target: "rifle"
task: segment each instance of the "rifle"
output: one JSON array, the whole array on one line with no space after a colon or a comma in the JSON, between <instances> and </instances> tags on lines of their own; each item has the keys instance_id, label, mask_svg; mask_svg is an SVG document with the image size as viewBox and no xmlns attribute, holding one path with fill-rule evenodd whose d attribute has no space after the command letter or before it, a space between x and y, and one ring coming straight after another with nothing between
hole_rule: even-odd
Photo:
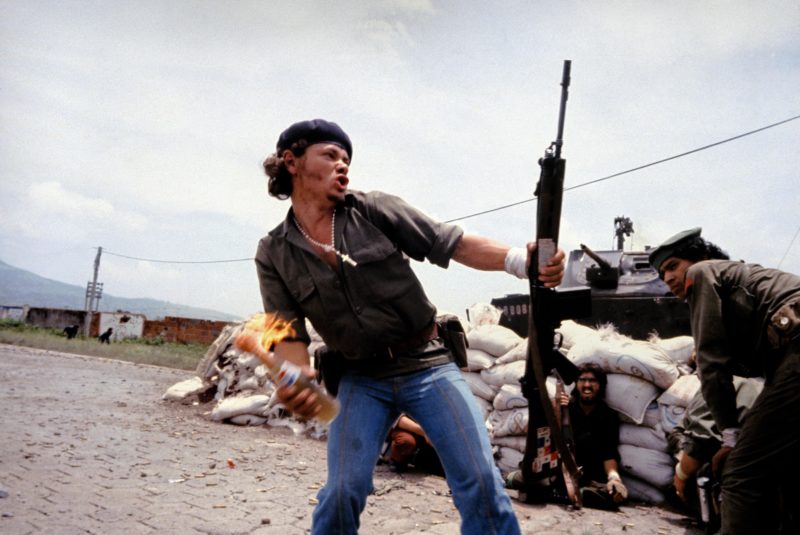
<instances>
[{"instance_id":1,"label":"rifle","mask_svg":"<svg viewBox=\"0 0 800 535\"><path fill-rule=\"evenodd\" d=\"M567 384L573 383L578 377L577 367L559 352L560 341L556 344L555 331L562 319L591 315L590 288L580 288L557 292L544 286L538 279L538 272L556 252L557 248L563 192L565 161L561 156L565 112L570 80L571 61L565 59L561 84L562 90L556 141L552 142L539 162L541 170L535 194L538 198L536 233L537 247L529 267L530 302L528 347L525 374L520 380L524 396L528 399L529 417L526 447L521 466L522 482L520 498L529 503L551 499L565 499L578 507L582 505L578 489L579 469L563 435L547 392L545 380L554 368ZM561 488L567 491L568 497L563 496Z\"/></svg>"}]
</instances>

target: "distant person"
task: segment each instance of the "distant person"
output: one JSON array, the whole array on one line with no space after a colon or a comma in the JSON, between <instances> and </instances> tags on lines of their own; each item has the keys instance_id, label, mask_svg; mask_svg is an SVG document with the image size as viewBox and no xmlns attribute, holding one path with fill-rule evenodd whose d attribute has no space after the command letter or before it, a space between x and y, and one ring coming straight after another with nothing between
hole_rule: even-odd
<instances>
[{"instance_id":1,"label":"distant person","mask_svg":"<svg viewBox=\"0 0 800 535\"><path fill-rule=\"evenodd\" d=\"M702 238L700 228L693 228L671 237L649 254L650 262L674 294L688 303L702 393L722 438L722 446L712 458L714 473L721 474L722 492L722 534L778 533L778 505L764 489L796 486L800 472L800 318L800 276L754 264L727 260L727 254ZM766 378L765 385L742 425L739 421L733 379L734 375ZM796 510L796 500L788 505L788 510Z\"/></svg>"},{"instance_id":2,"label":"distant person","mask_svg":"<svg viewBox=\"0 0 800 535\"><path fill-rule=\"evenodd\" d=\"M76 337L78 333L79 327L79 325L69 325L63 329L63 333L66 335L67 339L72 339Z\"/></svg>"},{"instance_id":3,"label":"distant person","mask_svg":"<svg viewBox=\"0 0 800 535\"><path fill-rule=\"evenodd\" d=\"M107 330L98 337L99 342L102 343L110 344L110 339L113 332L113 328L108 328Z\"/></svg>"},{"instance_id":4,"label":"distant person","mask_svg":"<svg viewBox=\"0 0 800 535\"><path fill-rule=\"evenodd\" d=\"M579 366L579 376L570 396L563 394L559 402L568 409L574 439L576 460L583 472L579 481L584 506L592 508L614 510L627 499L628 493L618 473L620 458L618 450L619 440L619 420L616 412L609 407L604 400L607 383L606 373L596 364L589 363Z\"/></svg>"}]
</instances>

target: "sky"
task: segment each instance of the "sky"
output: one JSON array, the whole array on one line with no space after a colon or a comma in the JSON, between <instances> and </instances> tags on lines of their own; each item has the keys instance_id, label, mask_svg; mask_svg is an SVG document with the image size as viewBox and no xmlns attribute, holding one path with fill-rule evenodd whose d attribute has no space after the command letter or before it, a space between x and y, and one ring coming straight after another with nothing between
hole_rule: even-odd
<instances>
[{"instance_id":1,"label":"sky","mask_svg":"<svg viewBox=\"0 0 800 535\"><path fill-rule=\"evenodd\" d=\"M695 225L733 257L800 274L800 119L616 178L582 186L587 182L749 132L800 115L800 3L796 1L516 1L356 0L287 2L170 0L66 1L0 0L0 260L43 276L83 287L91 280L97 247L103 247L98 278L107 293L121 297L149 297L246 316L262 309L253 258L258 240L284 219L289 203L268 197L261 162L273 150L280 132L295 121L320 117L339 123L354 141L350 188L395 193L434 217L518 247L534 238L535 201L467 219L471 214L533 199L539 159L556 134L563 59L573 61L562 154L567 161L560 244L567 252L583 243L599 251L614 248L614 217L630 217L635 228L624 249L641 250ZM415 270L439 310L460 313L468 306L528 289L526 283L503 273L478 272L453 263L448 270L415 261Z\"/></svg>"}]
</instances>

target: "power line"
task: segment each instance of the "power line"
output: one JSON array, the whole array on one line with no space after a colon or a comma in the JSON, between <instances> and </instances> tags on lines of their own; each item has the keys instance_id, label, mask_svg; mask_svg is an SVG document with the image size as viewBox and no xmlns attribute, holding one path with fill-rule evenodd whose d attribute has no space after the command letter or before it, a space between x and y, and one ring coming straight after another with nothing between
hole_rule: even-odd
<instances>
[{"instance_id":1,"label":"power line","mask_svg":"<svg viewBox=\"0 0 800 535\"><path fill-rule=\"evenodd\" d=\"M611 179L626 174L679 158L717 146L775 127L795 120L800 119L800 114L781 121L713 143L688 151L622 171L601 178L595 179L573 186L564 189L565 192ZM446 221L446 223L450 223L505 209L535 200L536 197L499 207L478 212Z\"/></svg>"},{"instance_id":2,"label":"power line","mask_svg":"<svg viewBox=\"0 0 800 535\"><path fill-rule=\"evenodd\" d=\"M249 261L253 261L253 257L247 258L220 260L194 261L188 261L166 260L143 258L125 255L104 250L103 251L104 253L110 255L128 259L159 263L188 264L202 264L227 263Z\"/></svg>"},{"instance_id":3,"label":"power line","mask_svg":"<svg viewBox=\"0 0 800 535\"><path fill-rule=\"evenodd\" d=\"M779 269L786 258L794 243L800 233L800 226L799 226L795 234L777 266L778 270Z\"/></svg>"}]
</instances>

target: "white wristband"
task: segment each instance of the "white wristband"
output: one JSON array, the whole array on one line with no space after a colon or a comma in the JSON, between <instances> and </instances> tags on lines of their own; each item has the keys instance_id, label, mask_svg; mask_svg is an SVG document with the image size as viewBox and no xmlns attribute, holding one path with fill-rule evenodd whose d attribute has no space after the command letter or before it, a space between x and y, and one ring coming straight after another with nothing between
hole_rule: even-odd
<instances>
[{"instance_id":1,"label":"white wristband","mask_svg":"<svg viewBox=\"0 0 800 535\"><path fill-rule=\"evenodd\" d=\"M527 262L527 251L525 248L515 247L511 247L508 251L505 257L504 264L504 268L506 272L520 279L528 279L526 266Z\"/></svg>"},{"instance_id":2,"label":"white wristband","mask_svg":"<svg viewBox=\"0 0 800 535\"><path fill-rule=\"evenodd\" d=\"M722 446L726 447L735 448L741 429L739 428L727 428L722 431Z\"/></svg>"}]
</instances>

